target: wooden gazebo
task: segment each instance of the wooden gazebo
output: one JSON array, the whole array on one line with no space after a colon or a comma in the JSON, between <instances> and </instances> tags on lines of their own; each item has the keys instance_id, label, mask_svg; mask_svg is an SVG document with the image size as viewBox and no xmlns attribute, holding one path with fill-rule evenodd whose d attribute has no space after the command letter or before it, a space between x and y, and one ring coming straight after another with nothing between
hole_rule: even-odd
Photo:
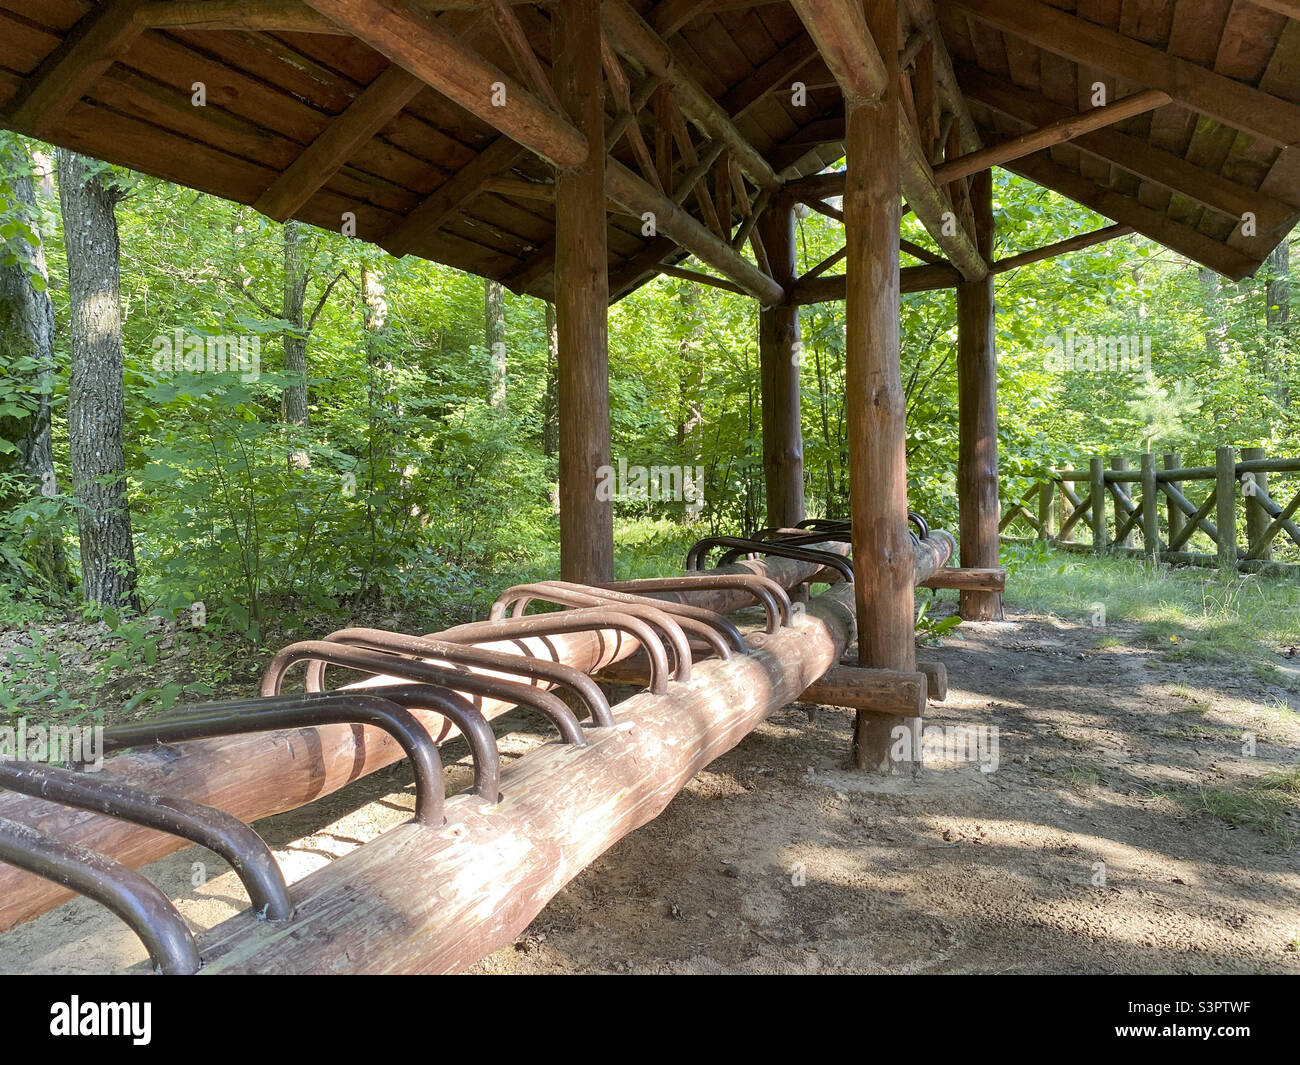
<instances>
[{"instance_id":1,"label":"wooden gazebo","mask_svg":"<svg viewBox=\"0 0 1300 1065\"><path fill-rule=\"evenodd\" d=\"M1115 225L1009 261L1022 264L1135 230L1234 280L1252 274L1300 217L1300 0L569 0L547 3L476 0L0 0L0 123L20 132L252 206L278 220L294 218L499 280L513 290L554 301L558 310L562 567L565 578L593 582L612 577L612 510L594 491L598 468L609 463L607 305L663 271L753 296L762 303L763 422L769 525L790 526L804 517L798 369L799 304L847 299L847 391L856 592L863 665L914 670L912 549L908 534L898 303L901 292L954 287L959 309L961 563L966 570L997 567L996 366L992 276L1010 264L993 262L991 165L1000 165L1111 218ZM845 249L797 277L792 213L799 202L845 222ZM889 717L866 714L858 734L862 765L887 761ZM977 587L962 592L967 617L995 617L998 593ZM903 200L940 252L899 240ZM709 272L679 266L691 255Z\"/></svg>"}]
</instances>

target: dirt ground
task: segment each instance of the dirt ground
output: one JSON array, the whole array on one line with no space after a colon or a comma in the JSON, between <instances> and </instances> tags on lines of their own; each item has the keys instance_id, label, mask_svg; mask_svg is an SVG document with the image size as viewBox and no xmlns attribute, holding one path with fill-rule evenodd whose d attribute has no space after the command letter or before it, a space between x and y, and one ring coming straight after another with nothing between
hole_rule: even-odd
<instances>
[{"instance_id":1,"label":"dirt ground","mask_svg":"<svg viewBox=\"0 0 1300 1065\"><path fill-rule=\"evenodd\" d=\"M1253 780L1300 764L1300 699L1300 659L1282 660L1272 688L1247 666L1177 662L1141 640L1138 626L1110 625L1103 647L1091 627L1011 610L1005 623L961 626L962 637L925 653L947 663L951 682L947 702L932 706L928 724L997 727L997 765L990 773L970 761L936 760L916 777L870 780L845 768L852 715L834 708L788 707L699 775L656 821L627 837L558 894L519 941L473 966L475 973L1300 973L1300 823L1294 803L1281 807L1271 828L1231 823L1211 810L1213 796L1248 794ZM308 807L258 824L293 880L405 819L412 803L408 775L400 764ZM130 933L94 904L78 899L0 937L0 972L101 972L130 966L145 957ZM219 860L191 848L146 869L197 929L213 925L247 904L239 883ZM504 755L516 758L547 735L522 715L498 726ZM454 744L445 751L453 788L469 783L468 758Z\"/></svg>"}]
</instances>

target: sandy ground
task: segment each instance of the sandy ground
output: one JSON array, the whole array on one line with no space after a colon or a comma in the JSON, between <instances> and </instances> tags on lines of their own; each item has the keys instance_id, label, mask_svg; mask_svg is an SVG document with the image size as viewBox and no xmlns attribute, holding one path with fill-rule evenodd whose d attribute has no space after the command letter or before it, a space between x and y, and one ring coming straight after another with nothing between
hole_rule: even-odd
<instances>
[{"instance_id":1,"label":"sandy ground","mask_svg":"<svg viewBox=\"0 0 1300 1065\"><path fill-rule=\"evenodd\" d=\"M1202 788L1240 788L1252 777L1300 762L1296 689L1270 688L1245 667L1172 662L1120 624L1107 629L1120 646L1099 650L1095 629L1026 613L1010 613L1007 623L962 626L963 637L927 653L946 662L952 680L947 702L932 707L931 725L997 726L997 768L988 773L972 762L938 759L918 776L873 781L845 768L851 714L834 708L788 707L699 775L657 820L623 840L557 895L518 942L472 967L478 973L654 972L1300 973L1300 847L1284 838L1300 836L1294 803L1273 832L1229 824L1203 809ZM293 880L405 819L412 805L408 775L400 764L301 810L258 824ZM0 937L0 972L104 972L132 965L145 957L132 935L97 905L78 899ZM247 905L239 883L221 861L193 848L150 866L145 873L172 895L195 930L213 925ZM545 729L523 716L500 728L503 754L515 758L546 737ZM468 759L453 745L446 752L452 789L469 784ZM1284 684L1300 682L1295 663L1279 660ZM1242 754L1246 732L1256 740L1254 757Z\"/></svg>"}]
</instances>

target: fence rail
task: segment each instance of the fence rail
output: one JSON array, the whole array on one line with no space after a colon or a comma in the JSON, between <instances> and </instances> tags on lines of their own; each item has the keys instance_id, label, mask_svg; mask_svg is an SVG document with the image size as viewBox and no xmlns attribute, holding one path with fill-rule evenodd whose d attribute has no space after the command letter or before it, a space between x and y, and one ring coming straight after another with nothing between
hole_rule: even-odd
<instances>
[{"instance_id":1,"label":"fence rail","mask_svg":"<svg viewBox=\"0 0 1300 1065\"><path fill-rule=\"evenodd\" d=\"M1113 458L1109 467L1103 457L1092 457L1088 469L1048 470L1005 508L999 527L1005 541L1024 543L1024 539L1004 534L1017 523L1030 527L1038 539L1071 551L1122 554L1184 565L1209 566L1300 577L1300 565L1274 560L1275 545L1300 549L1300 524L1293 520L1300 505L1300 486L1285 507L1276 501L1283 475L1300 473L1300 458L1269 458L1263 448L1243 448L1239 459L1234 447L1216 448L1215 466L1183 467L1179 453L1164 454L1161 469L1152 453L1143 453L1135 469L1125 457ZM1194 502L1199 493L1190 484L1211 481L1211 490L1202 503ZM1091 530L1091 543L1072 539L1077 527ZM1192 550L1196 537L1208 540L1213 551ZM1244 529L1244 547L1238 540Z\"/></svg>"}]
</instances>

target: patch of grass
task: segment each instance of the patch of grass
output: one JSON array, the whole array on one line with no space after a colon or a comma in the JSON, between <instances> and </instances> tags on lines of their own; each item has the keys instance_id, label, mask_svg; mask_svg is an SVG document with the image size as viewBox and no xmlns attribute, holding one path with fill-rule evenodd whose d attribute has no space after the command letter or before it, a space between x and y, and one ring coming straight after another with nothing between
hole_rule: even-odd
<instances>
[{"instance_id":1,"label":"patch of grass","mask_svg":"<svg viewBox=\"0 0 1300 1065\"><path fill-rule=\"evenodd\" d=\"M1300 766L1260 776L1239 788L1203 788L1197 793L1201 808L1229 824L1256 828L1277 839L1289 847L1295 844L1295 833L1281 822L1286 815L1300 808Z\"/></svg>"},{"instance_id":2,"label":"patch of grass","mask_svg":"<svg viewBox=\"0 0 1300 1065\"><path fill-rule=\"evenodd\" d=\"M1093 769L1083 766L1075 766L1067 767L1061 774L1063 780L1066 785L1076 790L1081 791L1087 788L1098 786L1101 782L1100 775Z\"/></svg>"},{"instance_id":3,"label":"patch of grass","mask_svg":"<svg viewBox=\"0 0 1300 1065\"><path fill-rule=\"evenodd\" d=\"M1112 635L1106 635L1098 638L1093 645L1095 649L1102 650L1110 650L1123 648L1126 644L1117 637Z\"/></svg>"}]
</instances>

